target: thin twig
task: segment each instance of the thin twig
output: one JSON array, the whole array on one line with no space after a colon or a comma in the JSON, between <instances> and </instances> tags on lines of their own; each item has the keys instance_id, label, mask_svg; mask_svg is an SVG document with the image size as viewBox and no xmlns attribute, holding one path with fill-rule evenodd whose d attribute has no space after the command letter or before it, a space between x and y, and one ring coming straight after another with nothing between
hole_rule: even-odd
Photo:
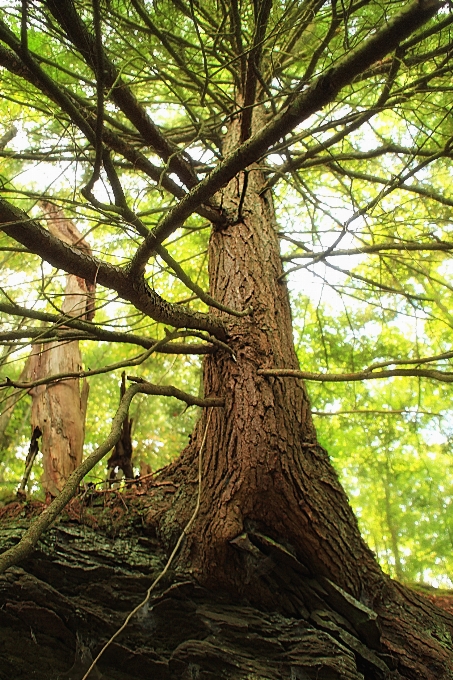
<instances>
[{"instance_id":1,"label":"thin twig","mask_svg":"<svg viewBox=\"0 0 453 680\"><path fill-rule=\"evenodd\" d=\"M398 409L399 410L391 409L351 409L353 410L329 411L312 411L312 415L315 416L327 417L359 414L362 415L407 415L411 416L426 415L433 417L444 418L445 416L440 413L422 410Z\"/></svg>"}]
</instances>

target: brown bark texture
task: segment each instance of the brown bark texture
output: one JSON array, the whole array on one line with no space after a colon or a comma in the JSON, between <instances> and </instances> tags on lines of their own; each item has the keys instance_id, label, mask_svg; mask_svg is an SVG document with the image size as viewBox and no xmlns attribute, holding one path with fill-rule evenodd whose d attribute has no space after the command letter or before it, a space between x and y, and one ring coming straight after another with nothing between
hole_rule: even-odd
<instances>
[{"instance_id":1,"label":"brown bark texture","mask_svg":"<svg viewBox=\"0 0 453 680\"><path fill-rule=\"evenodd\" d=\"M210 244L210 295L235 310L253 306L253 313L246 318L225 319L231 351L205 358L204 379L205 395L225 398L225 408L212 410L203 460L201 506L195 525L184 546L182 559L192 576L205 587L224 590L250 602L293 616L335 622L337 616L346 617L363 643L380 654L383 676L371 674L365 677L453 678L452 621L440 623L426 614L416 601L406 597L381 571L373 555L361 537L356 520L326 451L317 442L308 396L301 379L259 375L260 368L299 368L294 348L288 293L283 278L273 206L262 168L254 164L229 183L222 194L222 205L228 217L228 227L213 231ZM158 524L161 536L172 545L192 511L196 489L196 462L208 415L203 414L190 445L163 476L175 483L175 493L165 512L148 518ZM239 142L240 124L236 119L229 128L227 153ZM315 604L320 593L325 604ZM327 601L330 614L324 614Z\"/></svg>"},{"instance_id":2,"label":"brown bark texture","mask_svg":"<svg viewBox=\"0 0 453 680\"><path fill-rule=\"evenodd\" d=\"M43 476L41 481L45 492L56 497L62 489L69 476L82 461L86 409L88 394L88 384L76 378L58 380L54 383L37 386L31 389L32 403L31 423L32 431L39 427L42 434ZM78 341L67 342L35 343L30 358L28 380L33 381L55 375L82 371L82 360ZM66 275L66 286L62 309L64 314L84 320L92 320L94 312L94 286L83 279L74 275ZM46 215L48 228L51 233L74 247L90 254L91 249L73 222L67 219L59 209L48 203L42 203L41 206Z\"/></svg>"},{"instance_id":3,"label":"brown bark texture","mask_svg":"<svg viewBox=\"0 0 453 680\"><path fill-rule=\"evenodd\" d=\"M254 308L251 316L228 321L229 345L232 351L205 360L205 396L223 396L226 400L225 408L213 412L203 470L203 508L198 521L203 533L203 542L194 541L190 559L205 582L231 581L234 576L229 566L224 573L222 565L234 558L237 551L230 543L249 528L263 529L291 544L311 570L329 577L356 596L362 592L361 572L380 574L370 551L360 537L356 521L326 452L318 445L310 411L310 403L302 381L290 378L281 379L257 375L260 368L299 368L294 348L288 292L283 281L276 224L271 197L262 170L255 164L229 183L222 195L222 205L229 219L229 227L213 232L210 245L210 271L211 295L234 309ZM229 132L227 153L239 142L239 123L236 119ZM175 465L176 470L197 453L197 438ZM237 586L243 580L239 569ZM201 422L198 429L198 435L205 425Z\"/></svg>"}]
</instances>

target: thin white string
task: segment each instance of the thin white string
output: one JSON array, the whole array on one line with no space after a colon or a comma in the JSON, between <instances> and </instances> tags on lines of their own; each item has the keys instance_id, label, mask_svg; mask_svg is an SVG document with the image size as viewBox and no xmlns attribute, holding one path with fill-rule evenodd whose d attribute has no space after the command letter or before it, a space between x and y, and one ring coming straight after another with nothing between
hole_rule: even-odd
<instances>
[{"instance_id":1,"label":"thin white string","mask_svg":"<svg viewBox=\"0 0 453 680\"><path fill-rule=\"evenodd\" d=\"M167 572L177 553L184 537L190 529L199 511L201 501L202 481L202 454L205 444L209 425L212 413L211 408L207 421L202 441L200 446L198 458L198 491L196 504L192 515L183 530L162 571L150 586L147 591L145 598L130 612L121 626L111 637L105 644L93 661L84 675L81 680L86 680L98 661L110 645L120 634L126 627L132 618L148 601L152 592L159 582Z\"/></svg>"}]
</instances>

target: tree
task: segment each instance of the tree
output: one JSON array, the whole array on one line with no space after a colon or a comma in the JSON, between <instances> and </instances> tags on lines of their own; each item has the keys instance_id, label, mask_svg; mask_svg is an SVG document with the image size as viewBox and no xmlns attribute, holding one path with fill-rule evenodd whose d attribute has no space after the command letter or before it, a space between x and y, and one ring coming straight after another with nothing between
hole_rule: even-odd
<instances>
[{"instance_id":1,"label":"tree","mask_svg":"<svg viewBox=\"0 0 453 680\"><path fill-rule=\"evenodd\" d=\"M33 347L28 366L29 378L33 382L44 379L44 383L31 389L32 401L32 430L42 436L43 448L43 487L46 493L56 497L61 490L69 477L82 461L88 383L84 380L81 389L77 378L70 379L52 384L46 384L46 378L56 374L78 372L83 368L78 340L64 343L45 343ZM94 301L85 281L73 274L67 276L64 301L61 308L64 315L91 320ZM44 204L43 208L47 213L49 231L63 241L91 253L90 249L80 233L71 221L65 220L64 215L53 206Z\"/></svg>"},{"instance_id":2,"label":"tree","mask_svg":"<svg viewBox=\"0 0 453 680\"><path fill-rule=\"evenodd\" d=\"M106 367L44 380L83 377L144 362L155 352L204 353L202 398L133 375L114 420L110 436L82 463L56 501L34 523L23 541L2 556L3 570L25 556L75 492L83 476L115 445L135 394L168 395L204 407L187 448L158 476L147 521L169 552L186 533L178 560L179 573L216 592L227 592L254 605L310 621L317 644L308 643L290 672L296 677L392 677L415 678L452 677L451 619L385 577L364 540L327 453L317 440L303 378L322 381L357 380L406 376L451 382L453 374L443 368L452 355L445 351L377 361L366 369L341 375L301 371L294 347L290 306L278 237L296 246L283 259L292 263L323 264L340 273L334 257L373 254L380 260L346 272L362 293L385 308L386 295L399 296L394 313L423 308L429 318L448 313L439 293L443 259L452 248L446 223L452 202L445 187L452 140L448 96L451 13L445 3L418 0L412 3L260 2L198 3L47 0L6 7L0 27L0 58L10 122L27 130L28 144L2 152L6 169L0 215L7 251L77 276L104 291L96 303L110 302L104 322L97 313L96 323L68 316L57 305L53 312L31 309L9 297L1 306L1 312L45 323L7 332L3 339L76 339L138 345L146 351ZM94 255L75 248L49 233L34 202L39 197L55 204L90 232ZM63 177L38 194L13 177L29 162L49 164ZM275 201L295 203L305 224L293 234L279 230ZM109 314L118 314L118 298L126 304L122 331L109 329ZM53 305L59 280L49 275L40 290ZM163 269L176 278L174 288L164 300L159 276ZM133 332L146 318L156 322L155 334ZM417 200L417 218L430 226L407 223L407 212ZM207 247L208 273L193 259ZM337 631L342 644L331 651L332 636L324 631ZM9 379L5 387L35 387ZM167 483L175 492L158 493Z\"/></svg>"}]
</instances>

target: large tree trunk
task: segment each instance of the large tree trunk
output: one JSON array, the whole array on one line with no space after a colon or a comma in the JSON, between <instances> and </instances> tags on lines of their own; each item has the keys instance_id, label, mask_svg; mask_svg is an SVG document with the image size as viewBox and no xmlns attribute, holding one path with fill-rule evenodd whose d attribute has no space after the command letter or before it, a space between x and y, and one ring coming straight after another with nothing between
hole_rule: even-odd
<instances>
[{"instance_id":1,"label":"large tree trunk","mask_svg":"<svg viewBox=\"0 0 453 680\"><path fill-rule=\"evenodd\" d=\"M200 584L213 589L222 589L249 601L291 615L331 624L335 629L339 616L347 619L358 639L378 652L384 664L410 679L453 677L452 626L429 617L414 597L413 601L383 574L359 532L357 522L326 451L317 442L308 397L301 380L261 377L258 372L262 368L299 368L294 349L288 293L283 279L272 199L261 167L253 166L227 186L221 200L229 219L229 227L212 233L210 245L210 272L211 294L224 304L241 311L252 305L252 315L228 321L230 352L218 353L204 361L205 396L223 396L226 407L203 414L188 448L165 473L177 489L168 512L158 517L161 534L171 545L190 516L194 504L198 453L205 428L209 428L203 456L201 506L181 559ZM229 128L227 150L235 146L239 135L239 123L236 119Z\"/></svg>"},{"instance_id":2,"label":"large tree trunk","mask_svg":"<svg viewBox=\"0 0 453 680\"><path fill-rule=\"evenodd\" d=\"M233 353L225 352L206 359L204 375L205 396L221 396L226 399L225 408L213 411L204 455L202 507L194 534L202 534L203 540L194 539L189 560L204 583L221 583L243 589L242 562L232 541L248 530L257 531L290 546L310 571L330 578L355 596L371 600L373 595L365 591L362 575L366 573L371 587L382 577L372 554L360 536L355 518L327 454L317 442L308 396L302 381L292 378L270 378L258 375L258 370L265 368L299 368L294 346L288 291L283 281L277 229L270 192L266 191L265 177L259 166L252 166L239 179L235 178L223 192L222 202L230 223L227 229L213 232L210 244L210 272L211 294L225 305L238 310L254 307L251 315L229 321L229 345ZM206 423L206 413L197 430L198 436L173 468L189 464L197 455L200 437ZM235 145L239 131L239 122L234 120L229 131L228 148Z\"/></svg>"}]
</instances>

